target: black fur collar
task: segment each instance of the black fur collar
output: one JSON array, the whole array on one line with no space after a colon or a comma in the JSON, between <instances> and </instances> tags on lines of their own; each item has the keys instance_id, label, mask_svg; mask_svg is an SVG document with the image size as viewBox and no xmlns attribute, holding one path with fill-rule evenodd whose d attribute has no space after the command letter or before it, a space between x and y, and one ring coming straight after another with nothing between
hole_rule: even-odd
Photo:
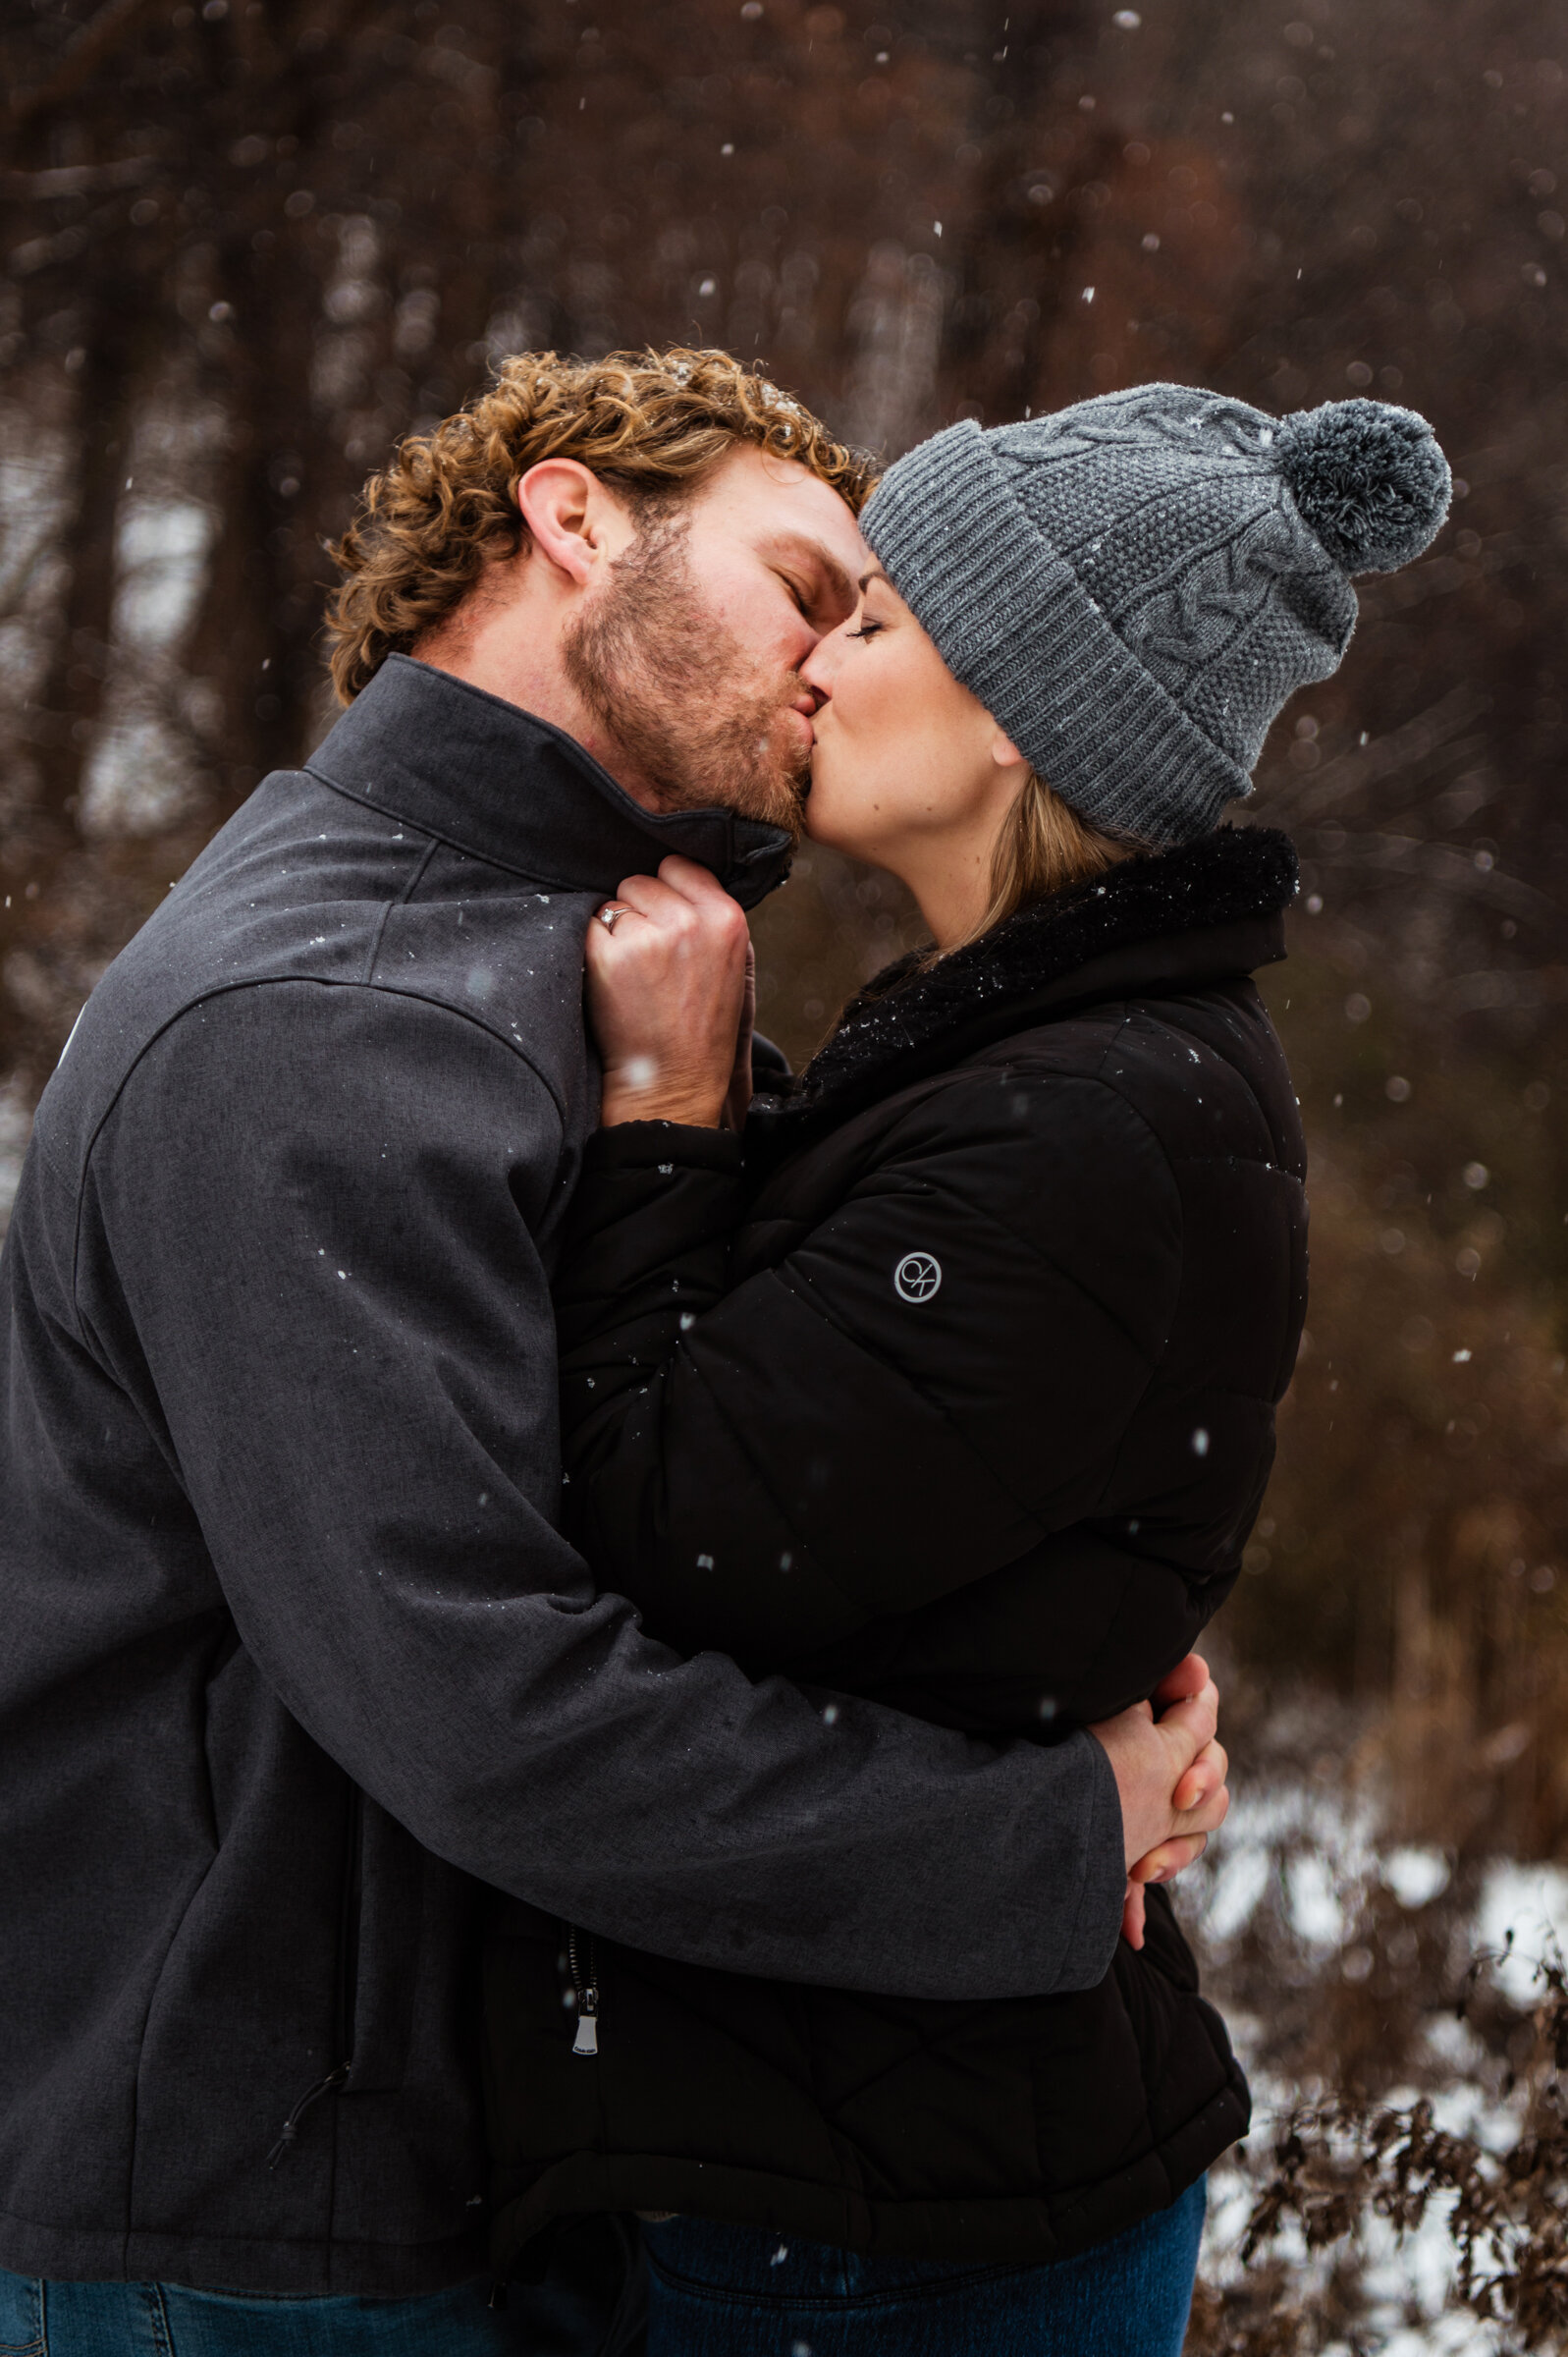
<instances>
[{"instance_id":1,"label":"black fur collar","mask_svg":"<svg viewBox=\"0 0 1568 2357\"><path fill-rule=\"evenodd\" d=\"M1283 954L1273 932L1297 889L1297 861L1290 839L1276 830L1224 827L1192 843L1123 862L1098 879L1025 908L991 934L928 967L916 952L879 973L847 1006L835 1029L785 1096L758 1098L753 1117L759 1142L804 1143L800 1124L836 1124L851 1112L957 1060L974 1046L1027 1027L1032 1002L1072 1003L1071 976L1113 954L1151 945L1139 978L1146 988L1159 982L1161 950L1169 944L1173 970L1190 978L1198 946L1182 937L1230 927L1220 963L1239 971ZM1103 977L1085 977L1092 994Z\"/></svg>"}]
</instances>

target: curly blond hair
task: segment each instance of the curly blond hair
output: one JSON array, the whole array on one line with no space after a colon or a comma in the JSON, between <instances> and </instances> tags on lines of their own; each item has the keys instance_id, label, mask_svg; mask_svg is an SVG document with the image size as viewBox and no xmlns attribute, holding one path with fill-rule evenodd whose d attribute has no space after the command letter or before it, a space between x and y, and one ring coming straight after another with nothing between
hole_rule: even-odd
<instances>
[{"instance_id":1,"label":"curly blond hair","mask_svg":"<svg viewBox=\"0 0 1568 2357\"><path fill-rule=\"evenodd\" d=\"M334 685L346 704L367 684L389 653L405 650L461 602L491 562L516 555L527 537L514 493L521 474L545 458L564 457L582 463L635 511L669 505L693 488L737 445L748 444L804 466L858 513L876 479L872 457L839 444L801 405L723 351L674 347L578 361L548 352L519 354L504 362L493 386L425 435L408 437L365 486L357 516L330 552L344 576L326 617Z\"/></svg>"}]
</instances>

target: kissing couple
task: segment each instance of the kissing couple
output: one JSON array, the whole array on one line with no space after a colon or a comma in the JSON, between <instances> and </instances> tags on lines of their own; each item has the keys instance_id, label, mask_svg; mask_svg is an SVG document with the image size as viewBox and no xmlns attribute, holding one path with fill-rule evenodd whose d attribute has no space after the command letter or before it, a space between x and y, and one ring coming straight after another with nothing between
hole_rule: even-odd
<instances>
[{"instance_id":1,"label":"kissing couple","mask_svg":"<svg viewBox=\"0 0 1568 2357\"><path fill-rule=\"evenodd\" d=\"M676 350L579 363L531 353L370 481L330 621L344 716L298 770L267 777L105 973L43 1097L0 1268L1 1731L0 2344L58 2357L460 2357L634 2349L659 2357L1176 2357L1188 2314L1209 2165L1247 2126L1247 2091L1168 1897L1228 1806L1216 1688L1193 1644L1230 1588L1265 1484L1305 1303L1303 1144L1286 1068L1251 975L1280 957L1296 863L1280 834L1224 823L1287 696L1337 667L1357 615L1351 576L1418 554L1446 511L1448 470L1423 419L1362 400L1274 420L1239 400L1155 383L998 429L951 425L885 473L726 354ZM784 880L800 831L906 885L932 937L855 997L800 1075L751 1033L746 911Z\"/></svg>"}]
</instances>

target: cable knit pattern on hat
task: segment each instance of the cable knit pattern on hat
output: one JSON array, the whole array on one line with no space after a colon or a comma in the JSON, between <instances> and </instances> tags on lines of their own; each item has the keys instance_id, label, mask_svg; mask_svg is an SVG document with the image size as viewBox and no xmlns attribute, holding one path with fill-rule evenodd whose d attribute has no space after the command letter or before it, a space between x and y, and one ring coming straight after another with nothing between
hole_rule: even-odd
<instances>
[{"instance_id":1,"label":"cable knit pattern on hat","mask_svg":"<svg viewBox=\"0 0 1568 2357\"><path fill-rule=\"evenodd\" d=\"M1391 570L1427 548L1448 512L1449 470L1424 418L1370 400L1339 403L1278 422L1248 404L1190 388L1154 383L989 432L967 419L923 443L891 466L861 519L867 542L956 676L980 698L1046 781L1092 823L1162 846L1208 833L1230 801L1246 796L1268 728L1291 692L1335 671L1357 620L1351 571Z\"/></svg>"}]
</instances>

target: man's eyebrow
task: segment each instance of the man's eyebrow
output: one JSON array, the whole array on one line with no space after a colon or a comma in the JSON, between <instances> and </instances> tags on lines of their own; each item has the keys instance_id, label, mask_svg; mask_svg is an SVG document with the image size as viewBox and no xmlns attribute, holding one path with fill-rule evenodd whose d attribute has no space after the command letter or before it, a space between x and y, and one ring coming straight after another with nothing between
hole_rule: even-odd
<instances>
[{"instance_id":1,"label":"man's eyebrow","mask_svg":"<svg viewBox=\"0 0 1568 2357\"><path fill-rule=\"evenodd\" d=\"M777 554L792 553L804 558L821 572L834 594L847 609L855 603L855 594L851 579L844 567L826 545L808 534L792 532L781 536L774 544Z\"/></svg>"}]
</instances>

